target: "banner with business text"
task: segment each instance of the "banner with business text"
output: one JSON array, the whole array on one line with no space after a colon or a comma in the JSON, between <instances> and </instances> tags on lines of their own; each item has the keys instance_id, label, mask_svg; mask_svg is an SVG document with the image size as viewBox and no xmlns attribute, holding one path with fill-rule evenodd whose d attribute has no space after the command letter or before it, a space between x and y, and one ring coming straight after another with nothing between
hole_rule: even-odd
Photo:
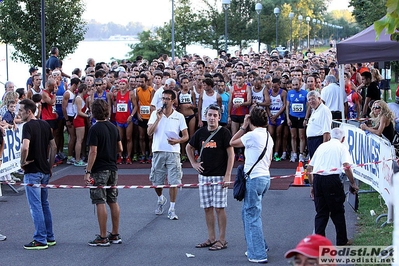
<instances>
[{"instance_id":1,"label":"banner with business text","mask_svg":"<svg viewBox=\"0 0 399 266\"><path fill-rule=\"evenodd\" d=\"M20 167L21 144L22 136L22 130L23 124L18 124L16 129L7 129L3 137L4 143L4 150L2 156L2 162L0 170L0 180L4 180L4 176L13 172L17 171Z\"/></svg>"}]
</instances>

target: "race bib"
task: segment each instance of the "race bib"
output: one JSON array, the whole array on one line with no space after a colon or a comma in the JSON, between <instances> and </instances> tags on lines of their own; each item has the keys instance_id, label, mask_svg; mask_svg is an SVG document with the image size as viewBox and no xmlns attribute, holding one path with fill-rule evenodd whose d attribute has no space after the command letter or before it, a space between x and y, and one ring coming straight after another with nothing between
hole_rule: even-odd
<instances>
[{"instance_id":1,"label":"race bib","mask_svg":"<svg viewBox=\"0 0 399 266\"><path fill-rule=\"evenodd\" d=\"M223 104L221 109L223 114L225 113L225 106Z\"/></svg>"},{"instance_id":2,"label":"race bib","mask_svg":"<svg viewBox=\"0 0 399 266\"><path fill-rule=\"evenodd\" d=\"M63 96L56 96L56 103L54 104L58 104L56 105L62 104Z\"/></svg>"},{"instance_id":3,"label":"race bib","mask_svg":"<svg viewBox=\"0 0 399 266\"><path fill-rule=\"evenodd\" d=\"M116 107L117 108L117 112L126 112L128 111L128 107L127 103L118 103Z\"/></svg>"},{"instance_id":4,"label":"race bib","mask_svg":"<svg viewBox=\"0 0 399 266\"><path fill-rule=\"evenodd\" d=\"M52 105L52 113L57 113L56 106L54 105Z\"/></svg>"},{"instance_id":5,"label":"race bib","mask_svg":"<svg viewBox=\"0 0 399 266\"><path fill-rule=\"evenodd\" d=\"M304 111L304 107L302 103L293 103L292 106L292 111L295 112L302 112Z\"/></svg>"},{"instance_id":6,"label":"race bib","mask_svg":"<svg viewBox=\"0 0 399 266\"><path fill-rule=\"evenodd\" d=\"M233 100L233 104L243 104L244 102L244 98L234 98Z\"/></svg>"},{"instance_id":7,"label":"race bib","mask_svg":"<svg viewBox=\"0 0 399 266\"><path fill-rule=\"evenodd\" d=\"M280 110L270 110L270 111L272 115L276 115L279 111Z\"/></svg>"},{"instance_id":8,"label":"race bib","mask_svg":"<svg viewBox=\"0 0 399 266\"><path fill-rule=\"evenodd\" d=\"M150 114L150 106L140 106L140 114L145 115Z\"/></svg>"},{"instance_id":9,"label":"race bib","mask_svg":"<svg viewBox=\"0 0 399 266\"><path fill-rule=\"evenodd\" d=\"M182 95L180 98L180 102L183 104L187 104L191 103L191 99L190 95Z\"/></svg>"}]
</instances>

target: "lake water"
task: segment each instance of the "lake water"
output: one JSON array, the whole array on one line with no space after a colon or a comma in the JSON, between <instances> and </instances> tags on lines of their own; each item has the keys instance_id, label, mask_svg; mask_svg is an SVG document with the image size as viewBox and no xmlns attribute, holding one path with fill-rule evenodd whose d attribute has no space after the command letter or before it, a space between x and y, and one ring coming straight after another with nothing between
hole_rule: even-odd
<instances>
[{"instance_id":1,"label":"lake water","mask_svg":"<svg viewBox=\"0 0 399 266\"><path fill-rule=\"evenodd\" d=\"M128 46L128 44L136 43L134 41L81 41L75 51L75 52L63 60L63 71L68 74L72 72L74 68L78 67L82 69L86 66L87 60L89 58L94 58L97 63L103 61L109 63L111 58L122 59L127 57L127 53L131 50ZM25 87L26 81L29 77L29 65L19 62L15 62L11 60L11 52L15 50L12 46L8 46L8 51L9 57L8 66L9 80L13 81L17 87ZM3 84L7 81L6 66L6 44L0 44L0 84L0 95L4 94L4 88ZM192 45L187 48L187 53L196 53L200 55L207 55L213 57L217 55L215 50L205 48L198 45Z\"/></svg>"}]
</instances>

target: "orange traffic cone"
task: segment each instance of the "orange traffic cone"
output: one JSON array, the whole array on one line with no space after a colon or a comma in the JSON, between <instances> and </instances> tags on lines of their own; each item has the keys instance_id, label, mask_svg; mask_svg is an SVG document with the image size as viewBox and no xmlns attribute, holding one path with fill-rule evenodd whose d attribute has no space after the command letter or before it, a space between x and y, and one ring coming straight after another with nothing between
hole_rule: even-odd
<instances>
[{"instance_id":1,"label":"orange traffic cone","mask_svg":"<svg viewBox=\"0 0 399 266\"><path fill-rule=\"evenodd\" d=\"M302 178L302 174L300 170L300 169L299 165L296 169L295 177L294 180L294 184L293 182L292 186L304 186L304 183Z\"/></svg>"},{"instance_id":2,"label":"orange traffic cone","mask_svg":"<svg viewBox=\"0 0 399 266\"><path fill-rule=\"evenodd\" d=\"M301 178L302 176L302 181L304 181L305 177L305 172L303 164L301 161L299 161L298 166L300 168Z\"/></svg>"}]
</instances>

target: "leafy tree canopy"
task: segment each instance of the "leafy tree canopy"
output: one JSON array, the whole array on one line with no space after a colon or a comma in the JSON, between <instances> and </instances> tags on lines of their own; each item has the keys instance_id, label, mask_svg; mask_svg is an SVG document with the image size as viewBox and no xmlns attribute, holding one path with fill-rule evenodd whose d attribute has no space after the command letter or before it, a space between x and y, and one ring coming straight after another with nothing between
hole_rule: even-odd
<instances>
[{"instance_id":1,"label":"leafy tree canopy","mask_svg":"<svg viewBox=\"0 0 399 266\"><path fill-rule=\"evenodd\" d=\"M399 28L399 1L389 0L386 3L386 8L387 12L385 17L380 20L379 20L374 23L374 27L378 36L379 36L384 28L385 28L388 34L391 34L391 40L394 40L399 41L399 33L398 35L397 31Z\"/></svg>"},{"instance_id":2,"label":"leafy tree canopy","mask_svg":"<svg viewBox=\"0 0 399 266\"><path fill-rule=\"evenodd\" d=\"M14 46L15 50L12 54L12 59L21 61L28 64L38 66L42 66L41 57L41 0L15 0L11 1L3 1L0 5L0 41ZM50 51L52 46L57 46L60 52L59 56L61 60L67 55L72 53L76 50L78 43L84 39L84 35L86 31L86 24L82 19L82 15L84 11L84 6L81 0L45 0L45 13L46 21L45 25L46 41L46 51Z\"/></svg>"}]
</instances>

